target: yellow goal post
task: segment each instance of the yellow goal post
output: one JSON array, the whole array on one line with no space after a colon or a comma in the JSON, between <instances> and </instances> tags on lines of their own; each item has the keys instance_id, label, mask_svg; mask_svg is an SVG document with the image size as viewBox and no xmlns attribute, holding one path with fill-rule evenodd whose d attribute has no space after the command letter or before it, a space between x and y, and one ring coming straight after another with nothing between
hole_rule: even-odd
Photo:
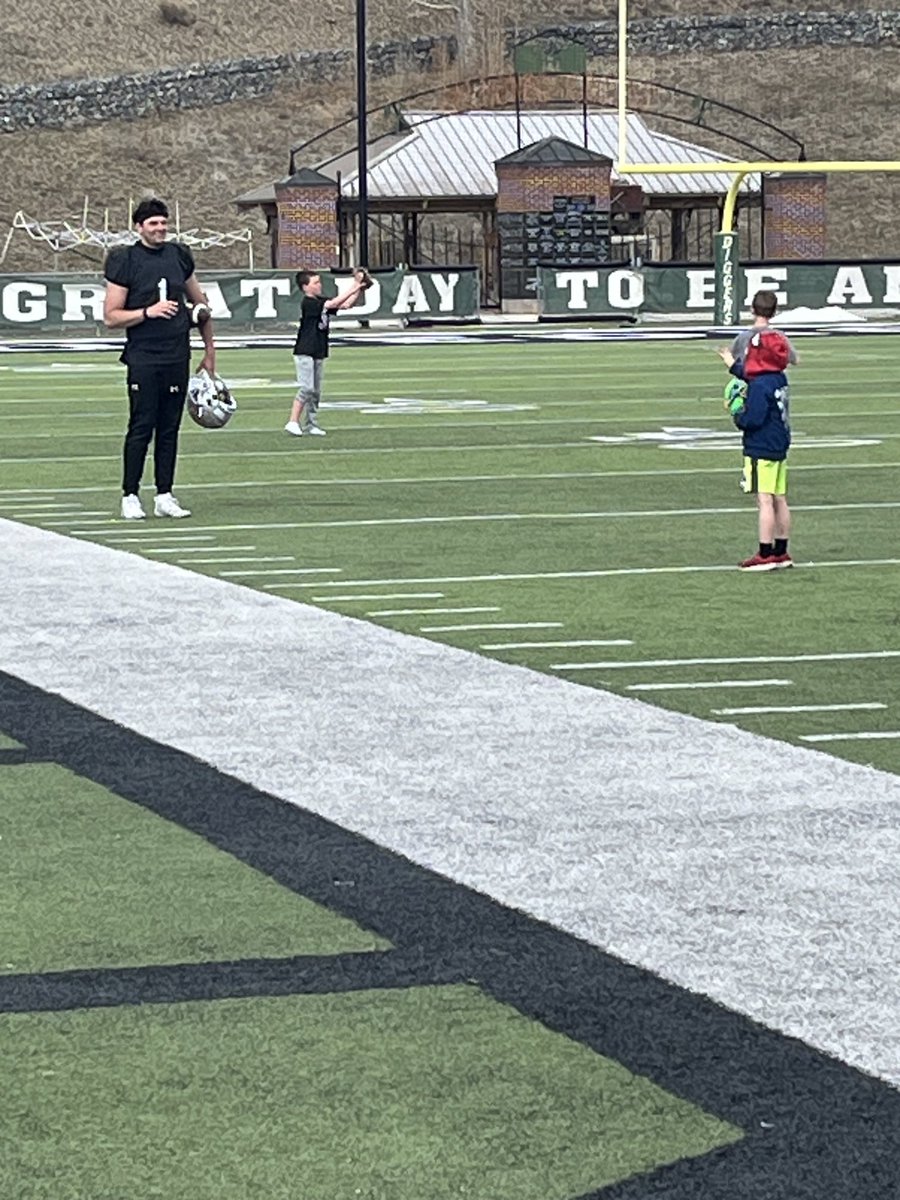
<instances>
[{"instance_id":1,"label":"yellow goal post","mask_svg":"<svg viewBox=\"0 0 900 1200\"><path fill-rule=\"evenodd\" d=\"M900 172L900 161L889 160L741 161L663 162L645 163L628 161L627 85L628 51L628 0L618 0L617 73L617 155L616 170L618 175L665 174L729 174L733 177L723 204L721 227L715 238L715 299L714 320L717 325L732 325L738 320L738 300L735 283L739 252L738 233L733 227L739 189L747 174L786 173L845 173Z\"/></svg>"}]
</instances>

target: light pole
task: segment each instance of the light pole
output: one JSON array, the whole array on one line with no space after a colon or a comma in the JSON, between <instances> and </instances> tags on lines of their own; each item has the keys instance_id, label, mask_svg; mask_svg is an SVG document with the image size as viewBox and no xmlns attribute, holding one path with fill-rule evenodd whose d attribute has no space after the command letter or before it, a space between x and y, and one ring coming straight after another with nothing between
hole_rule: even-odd
<instances>
[{"instance_id":1,"label":"light pole","mask_svg":"<svg viewBox=\"0 0 900 1200\"><path fill-rule=\"evenodd\" d=\"M359 266L368 267L369 248L368 243L368 196L367 173L367 55L366 32L366 0L356 0L356 44L358 173L357 178L358 198Z\"/></svg>"}]
</instances>

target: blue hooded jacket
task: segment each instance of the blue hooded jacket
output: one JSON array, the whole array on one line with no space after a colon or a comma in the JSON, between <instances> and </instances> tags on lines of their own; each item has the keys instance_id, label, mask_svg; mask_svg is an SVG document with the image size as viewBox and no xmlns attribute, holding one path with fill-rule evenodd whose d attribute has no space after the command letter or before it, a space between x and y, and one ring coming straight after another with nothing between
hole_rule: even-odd
<instances>
[{"instance_id":1,"label":"blue hooded jacket","mask_svg":"<svg viewBox=\"0 0 900 1200\"><path fill-rule=\"evenodd\" d=\"M733 414L734 425L743 432L743 452L746 457L780 462L786 458L791 442L791 433L789 421L789 390L787 378L783 371L759 373L747 381L747 395L741 408ZM740 379L745 380L744 363L738 359L730 369L730 373Z\"/></svg>"}]
</instances>

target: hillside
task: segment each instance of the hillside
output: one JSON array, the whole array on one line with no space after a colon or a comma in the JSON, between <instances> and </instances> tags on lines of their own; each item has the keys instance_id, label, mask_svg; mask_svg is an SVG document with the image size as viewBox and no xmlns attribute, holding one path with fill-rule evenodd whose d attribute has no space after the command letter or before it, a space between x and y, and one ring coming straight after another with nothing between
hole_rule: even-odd
<instances>
[{"instance_id":1,"label":"hillside","mask_svg":"<svg viewBox=\"0 0 900 1200\"><path fill-rule=\"evenodd\" d=\"M0 134L0 237L18 209L46 220L79 212L86 195L96 215L108 206L112 225L123 224L129 198L149 188L180 202L182 225L234 229L244 222L231 203L237 193L286 173L290 146L353 114L354 3L340 0L326 10L298 4L289 27L274 0L161 0L98 0L91 6L24 0L0 17L0 78L7 88L81 78L143 75L166 68L322 51L344 52L327 81L312 81L306 67L259 73L264 93L182 111L166 107L165 95L150 113L137 119L88 120L72 128L19 128ZM740 14L728 0L674 0L651 10L657 24L669 13L683 22L655 38L660 52L633 54L630 74L697 91L756 113L804 139L808 157L895 158L899 129L900 57L894 35L900 14L838 3L817 6L814 16L854 12L866 18L844 45L839 34L802 46L804 13L788 13L789 35L771 49L742 49L744 33L704 40L702 15ZM370 102L379 104L448 79L508 69L508 41L535 27L614 21L611 4L462 0L451 6L426 0L369 0L369 43L402 43L408 36L440 38L447 53L428 64L375 73L370 82ZM900 241L893 218L900 178L881 175L833 176L830 182L830 253L848 255L900 255ZM17 234L3 269L54 269L53 257ZM675 125L668 131L716 147L716 138L703 131ZM226 259L209 252L205 265L246 264L245 256L234 250ZM596 55L592 64L596 70L615 71L615 57ZM634 20L651 16L650 5L633 5ZM264 229L259 221L258 255L265 256ZM78 260L66 255L57 265L74 269Z\"/></svg>"}]
</instances>

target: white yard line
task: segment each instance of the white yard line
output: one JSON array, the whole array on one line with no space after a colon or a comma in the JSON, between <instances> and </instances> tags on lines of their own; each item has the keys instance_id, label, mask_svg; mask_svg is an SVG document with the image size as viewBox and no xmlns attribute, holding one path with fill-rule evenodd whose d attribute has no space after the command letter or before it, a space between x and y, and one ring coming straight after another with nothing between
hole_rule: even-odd
<instances>
[{"instance_id":1,"label":"white yard line","mask_svg":"<svg viewBox=\"0 0 900 1200\"><path fill-rule=\"evenodd\" d=\"M277 568L273 569L228 571L219 573L224 578L254 578L259 576L278 575L295 575L334 574L341 573L342 569L338 568ZM324 581L317 581L312 586L321 586Z\"/></svg>"},{"instance_id":2,"label":"white yard line","mask_svg":"<svg viewBox=\"0 0 900 1200\"><path fill-rule=\"evenodd\" d=\"M162 531L157 527L150 526L144 536L127 536L106 537L107 542L111 545L126 544L141 544L148 538L153 538L161 535ZM194 541L212 542L216 540L212 534L173 534L164 536L167 543L178 543ZM199 549L212 549L208 545Z\"/></svg>"},{"instance_id":3,"label":"white yard line","mask_svg":"<svg viewBox=\"0 0 900 1200\"><path fill-rule=\"evenodd\" d=\"M251 545L220 547L212 547L208 545L196 547L177 546L155 547L142 547L142 552L148 554L168 554L172 555L185 554L208 553L214 550L229 551L255 551L258 547Z\"/></svg>"},{"instance_id":4,"label":"white yard line","mask_svg":"<svg viewBox=\"0 0 900 1200\"><path fill-rule=\"evenodd\" d=\"M304 587L363 587L417 585L486 582L516 582L529 580L558 579L603 578L623 576L638 576L664 574L676 574L736 571L736 563L711 565L696 565L644 568L619 568L571 571L522 573L503 573L440 577L398 577L327 582L299 583L283 586ZM803 564L795 561L794 568L864 567L873 566L900 565L900 558L864 560L840 560Z\"/></svg>"},{"instance_id":5,"label":"white yard line","mask_svg":"<svg viewBox=\"0 0 900 1200\"><path fill-rule=\"evenodd\" d=\"M410 486L504 482L556 480L675 477L686 477L734 474L734 467L709 467L705 468L688 468L521 473L513 472L494 474L425 476L363 477L303 478L283 480L246 480L230 482L179 483L179 491L233 490L239 488L257 488L280 489L287 487ZM868 471L900 469L900 462L791 464L792 472L864 470ZM62 495L92 493L110 493L110 487L105 485L45 489L44 494ZM29 494L15 489L0 489L0 504L5 503L6 499Z\"/></svg>"},{"instance_id":6,"label":"white yard line","mask_svg":"<svg viewBox=\"0 0 900 1200\"><path fill-rule=\"evenodd\" d=\"M52 519L29 511L28 516L33 516L42 521L43 525L50 527L63 526L76 522L86 521L92 518L103 519L107 522L111 519L108 510L82 510L75 512L71 512L67 517L60 514L52 514Z\"/></svg>"},{"instance_id":7,"label":"white yard line","mask_svg":"<svg viewBox=\"0 0 900 1200\"><path fill-rule=\"evenodd\" d=\"M15 516L14 510L31 515L36 514L59 515L65 512L79 513L84 512L83 505L76 503L37 501L30 501L23 497L19 499L0 500L0 509L5 517L11 513Z\"/></svg>"},{"instance_id":8,"label":"white yard line","mask_svg":"<svg viewBox=\"0 0 900 1200\"><path fill-rule=\"evenodd\" d=\"M592 640L553 641L511 642L481 645L481 650L539 649L544 648L558 648L588 646L621 646L634 645L633 641L625 639L594 639Z\"/></svg>"},{"instance_id":9,"label":"white yard line","mask_svg":"<svg viewBox=\"0 0 900 1200\"><path fill-rule=\"evenodd\" d=\"M244 531L254 529L321 529L369 527L383 527L510 522L648 519L670 519L676 517L703 517L732 515L746 517L749 507L746 503L725 506L694 508L661 508L634 510L620 509L554 512L550 511L454 514L435 514L411 517L360 518L291 522L262 522L251 524L209 525L198 528L210 531ZM900 501L879 501L805 505L791 505L793 512L838 512L850 510L900 510ZM105 513L83 515L106 515L111 525L119 521Z\"/></svg>"},{"instance_id":10,"label":"white yard line","mask_svg":"<svg viewBox=\"0 0 900 1200\"><path fill-rule=\"evenodd\" d=\"M483 452L495 455L510 452L532 451L545 453L549 449L573 448L586 450L603 448L584 439L565 442L550 442L545 439L536 442L476 445L466 442L451 445L347 448L330 445L314 453L327 453L328 457L352 455L409 454L419 457L428 453L440 454L473 453ZM258 458L269 460L280 457L292 457L305 452L302 446L283 450L268 449L257 451L242 449L227 451L190 452L191 461L209 459L237 458L241 459ZM122 455L112 455L0 457L0 464L11 465L78 463L92 462L118 464Z\"/></svg>"},{"instance_id":11,"label":"white yard line","mask_svg":"<svg viewBox=\"0 0 900 1200\"><path fill-rule=\"evenodd\" d=\"M198 559L178 559L177 562L191 564L199 563L204 564L210 564L214 563L221 564L265 562L274 562L295 561L295 556L289 555L281 556L265 556L255 557L249 556L227 557L213 557ZM189 551L181 551L186 554Z\"/></svg>"},{"instance_id":12,"label":"white yard line","mask_svg":"<svg viewBox=\"0 0 900 1200\"><path fill-rule=\"evenodd\" d=\"M440 607L375 610L369 611L364 615L372 617L423 615L441 615L498 612L502 610L498 605L493 607Z\"/></svg>"},{"instance_id":13,"label":"white yard line","mask_svg":"<svg viewBox=\"0 0 900 1200\"><path fill-rule=\"evenodd\" d=\"M453 411L436 409L431 413L415 413L416 419L408 412L386 405L378 408L377 416L385 418L374 423L370 421L349 421L341 426L342 431L354 435L371 432L379 433L395 426L415 432L425 429L434 431L437 425L441 430L471 429L475 425L481 429L492 429L555 426L569 427L637 424L635 417L612 415L541 417L524 415L523 410L506 412L498 419L488 419L490 414L475 407ZM232 439L254 436L278 436L284 433L280 425L242 426L232 426L228 436ZM67 440L103 440L120 444L122 431L118 427L96 430L80 430ZM59 440L59 432L4 432L4 442L18 440L30 442ZM667 424L697 423L698 419L709 425L712 419L710 411L698 418L697 412L679 413L666 412L663 417ZM802 412L803 419L847 419L847 414L817 413ZM889 419L900 414L872 412L852 414L853 419ZM723 422L720 429L723 436L737 436L732 428ZM589 401L566 405L573 408L597 403ZM377 414L370 410L363 415L367 418ZM529 405L527 411L534 412L537 406ZM881 436L862 433L854 436Z\"/></svg>"},{"instance_id":14,"label":"white yard line","mask_svg":"<svg viewBox=\"0 0 900 1200\"><path fill-rule=\"evenodd\" d=\"M352 455L383 455L464 454L486 452L496 456L501 454L566 449L596 449L600 452L607 448L622 450L619 442L605 448L602 443L592 442L586 436L578 440L553 442L547 439L525 443L504 442L495 444L477 445L468 442L428 446L342 447L334 446L322 447L317 453L327 453L328 457ZM81 463L119 463L121 455L91 455L0 457L0 464L13 465ZM209 459L238 458L243 460L254 458L272 459L305 453L302 447L280 450L270 449L256 451L236 448L231 451L191 451L191 461ZM900 434L873 431L853 436L884 442L900 438ZM699 448L722 453L731 453L741 445L736 437L733 446L715 443ZM799 442L793 449L795 454L805 448ZM510 425L518 428L518 422L510 421ZM730 432L723 429L723 438Z\"/></svg>"},{"instance_id":15,"label":"white yard line","mask_svg":"<svg viewBox=\"0 0 900 1200\"><path fill-rule=\"evenodd\" d=\"M863 731L865 732L801 735L800 740L811 743L823 743L853 740L891 740L900 739L900 731Z\"/></svg>"},{"instance_id":16,"label":"white yard line","mask_svg":"<svg viewBox=\"0 0 900 1200\"><path fill-rule=\"evenodd\" d=\"M563 628L563 622L514 622L512 623L479 623L433 626L421 626L420 631L424 633L476 631L491 629L503 629L507 630L537 628Z\"/></svg>"},{"instance_id":17,"label":"white yard line","mask_svg":"<svg viewBox=\"0 0 900 1200\"><path fill-rule=\"evenodd\" d=\"M551 665L550 669L571 671L678 667L692 665L714 665L752 663L811 662L900 658L900 649L874 651L739 657L724 657L607 661L588 663L564 663Z\"/></svg>"},{"instance_id":18,"label":"white yard line","mask_svg":"<svg viewBox=\"0 0 900 1200\"><path fill-rule=\"evenodd\" d=\"M770 678L758 680L727 680L684 682L668 682L635 684L627 685L626 690L636 692L649 692L675 690L753 688L775 686L781 687L788 686L793 686L793 681L785 679Z\"/></svg>"},{"instance_id":19,"label":"white yard line","mask_svg":"<svg viewBox=\"0 0 900 1200\"><path fill-rule=\"evenodd\" d=\"M710 709L714 714L724 715L782 714L861 710L883 710L888 706L880 702L861 702L857 703L806 705L730 707Z\"/></svg>"},{"instance_id":20,"label":"white yard line","mask_svg":"<svg viewBox=\"0 0 900 1200\"><path fill-rule=\"evenodd\" d=\"M46 526L57 525L64 525L69 522L75 521L79 522L84 518L88 518L89 514L80 509L71 511L65 516L65 520L53 521L48 520L49 517L62 517L66 510L41 510L30 509L26 510L7 510L0 512L0 516L10 520L20 521L37 520Z\"/></svg>"},{"instance_id":21,"label":"white yard line","mask_svg":"<svg viewBox=\"0 0 900 1200\"><path fill-rule=\"evenodd\" d=\"M381 593L345 595L313 596L309 598L312 602L321 603L354 602L366 602L390 600L429 599L443 599L445 594L440 592L417 592L413 593ZM300 585L293 583L264 584L266 590L287 589L308 585Z\"/></svg>"}]
</instances>

